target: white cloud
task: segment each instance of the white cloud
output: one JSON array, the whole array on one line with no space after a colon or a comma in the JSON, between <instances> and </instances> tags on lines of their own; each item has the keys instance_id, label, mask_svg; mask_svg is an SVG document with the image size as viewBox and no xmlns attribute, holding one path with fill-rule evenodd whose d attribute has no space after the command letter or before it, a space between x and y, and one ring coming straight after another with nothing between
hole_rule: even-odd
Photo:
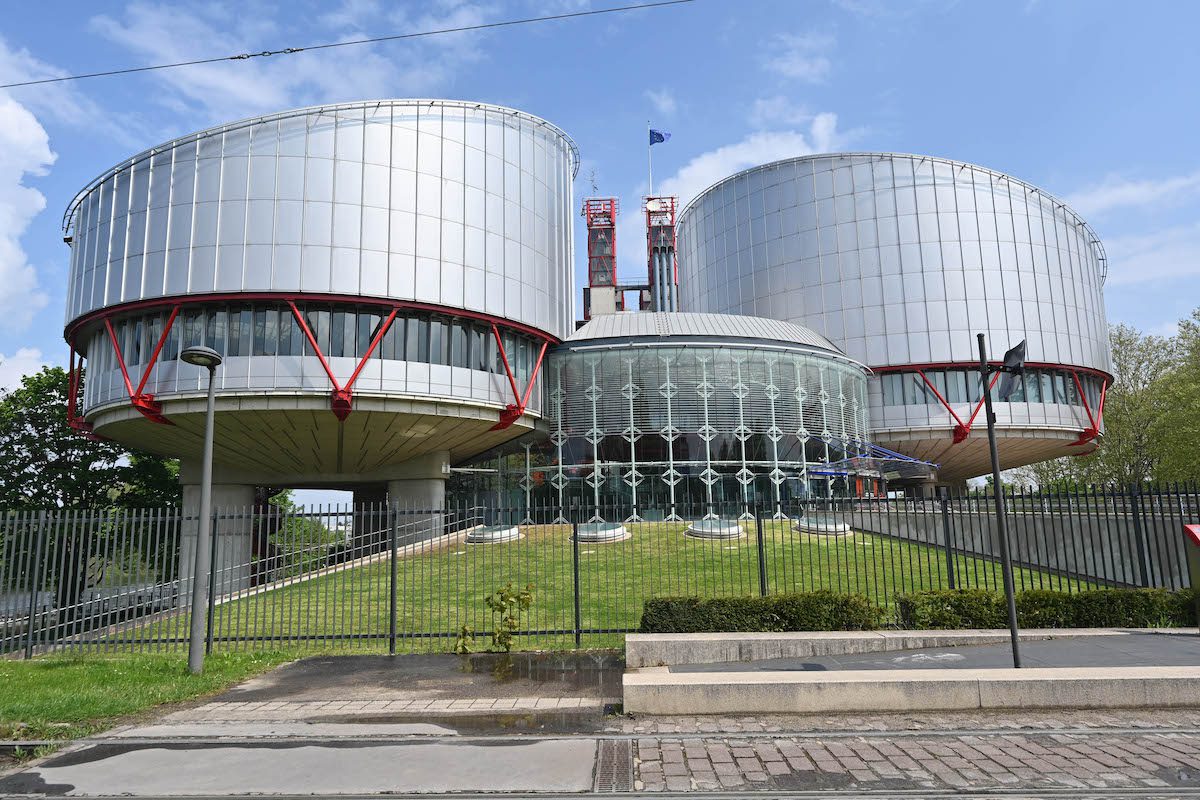
<instances>
[{"instance_id":1,"label":"white cloud","mask_svg":"<svg viewBox=\"0 0 1200 800\"><path fill-rule=\"evenodd\" d=\"M1193 223L1144 234L1107 238L1104 243L1109 263L1108 285L1116 285L1138 283L1146 281L1188 277L1200 275L1200 223Z\"/></svg>"},{"instance_id":2,"label":"white cloud","mask_svg":"<svg viewBox=\"0 0 1200 800\"><path fill-rule=\"evenodd\" d=\"M659 188L660 193L678 196L683 205L713 183L744 169L777 160L837 149L843 145L844 138L837 130L837 114L825 111L813 117L808 133L791 130L775 132L756 132L739 142L721 147L694 157L673 176L664 180Z\"/></svg>"},{"instance_id":3,"label":"white cloud","mask_svg":"<svg viewBox=\"0 0 1200 800\"><path fill-rule=\"evenodd\" d=\"M775 35L770 41L763 59L764 68L785 78L812 83L822 82L831 71L832 65L829 55L835 44L835 39L831 35L810 32L801 34L780 33Z\"/></svg>"},{"instance_id":4,"label":"white cloud","mask_svg":"<svg viewBox=\"0 0 1200 800\"><path fill-rule=\"evenodd\" d=\"M782 94L769 97L755 99L750 111L750 118L751 124L758 128L768 128L781 125L786 126L797 126L809 123L813 117L812 113L804 106L796 104L790 99Z\"/></svg>"},{"instance_id":5,"label":"white cloud","mask_svg":"<svg viewBox=\"0 0 1200 800\"><path fill-rule=\"evenodd\" d=\"M0 353L0 391L12 389L19 385L22 376L35 373L48 363L43 357L41 351L35 348L20 348L11 357Z\"/></svg>"},{"instance_id":6,"label":"white cloud","mask_svg":"<svg viewBox=\"0 0 1200 800\"><path fill-rule=\"evenodd\" d=\"M669 116L674 114L677 108L676 100L672 92L664 86L661 90L647 90L644 94L654 108L657 113L664 116Z\"/></svg>"},{"instance_id":7,"label":"white cloud","mask_svg":"<svg viewBox=\"0 0 1200 800\"><path fill-rule=\"evenodd\" d=\"M1110 176L1098 184L1083 189L1065 198L1069 205L1084 216L1098 216L1114 209L1175 203L1200 194L1200 170L1189 174L1169 177L1161 179L1133 180Z\"/></svg>"},{"instance_id":8,"label":"white cloud","mask_svg":"<svg viewBox=\"0 0 1200 800\"><path fill-rule=\"evenodd\" d=\"M48 135L31 111L4 92L0 92L0 176L0 330L23 331L30 325L35 314L47 304L47 295L41 290L36 270L30 262L20 242L32 219L45 208L46 198L38 191L24 183L27 176L43 175L56 158L50 148Z\"/></svg>"},{"instance_id":9,"label":"white cloud","mask_svg":"<svg viewBox=\"0 0 1200 800\"><path fill-rule=\"evenodd\" d=\"M294 106L369 98L428 94L450 85L459 69L482 58L476 46L480 34L465 32L409 41L346 47L235 61L225 61L150 73L171 92L157 100L169 108L202 112L209 123L283 110ZM309 44L309 37L282 27L263 15L234 13L228 6L182 6L134 1L119 16L99 15L90 21L93 31L151 63L193 59L198 54L223 54ZM322 18L327 40L344 41L360 38L366 29L373 33L399 33L474 25L488 21L492 12L488 6L445 0L435 5L437 12L411 16L405 7L369 2L346 2Z\"/></svg>"}]
</instances>

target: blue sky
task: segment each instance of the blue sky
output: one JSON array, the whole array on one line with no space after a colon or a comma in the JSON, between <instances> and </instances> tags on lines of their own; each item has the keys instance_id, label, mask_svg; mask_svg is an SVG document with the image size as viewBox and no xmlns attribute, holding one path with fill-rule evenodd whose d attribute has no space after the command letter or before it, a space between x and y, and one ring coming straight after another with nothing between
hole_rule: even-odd
<instances>
[{"instance_id":1,"label":"blue sky","mask_svg":"<svg viewBox=\"0 0 1200 800\"><path fill-rule=\"evenodd\" d=\"M943 2L698 0L692 4L624 14L12 90L0 95L0 387L44 363L64 363L63 296L68 252L58 229L62 212L76 190L120 158L174 136L241 117L309 104L375 97L454 97L514 106L546 118L573 135L583 155L576 200L590 194L592 173L601 194L618 194L624 207L622 275L637 275L638 197L646 191L645 121L674 134L669 143L654 147L656 187L689 197L715 180L750 165L815 151L884 150L930 154L975 162L1016 175L1064 198L1094 225L1111 257L1106 295L1109 319L1164 334L1200 303L1200 104L1195 83L1200 61L1193 33L1200 24L1200 5L1188 3L1026 2ZM0 82L618 5L590 0L251 2L26 4L9 6L0 30ZM576 273L581 284L584 254L577 235Z\"/></svg>"}]
</instances>

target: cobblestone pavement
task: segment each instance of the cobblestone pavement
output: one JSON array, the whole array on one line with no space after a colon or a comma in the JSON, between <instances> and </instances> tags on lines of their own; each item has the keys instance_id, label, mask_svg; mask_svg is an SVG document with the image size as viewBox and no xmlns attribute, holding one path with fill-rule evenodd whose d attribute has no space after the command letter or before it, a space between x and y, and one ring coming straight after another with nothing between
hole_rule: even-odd
<instances>
[{"instance_id":1,"label":"cobblestone pavement","mask_svg":"<svg viewBox=\"0 0 1200 800\"><path fill-rule=\"evenodd\" d=\"M871 792L937 790L996 791L1019 790L1200 790L1200 711L1106 713L1074 711L1051 714L952 714L821 717L710 718L704 717L621 719L610 727L641 735L634 742L635 789L644 792L852 790Z\"/></svg>"}]
</instances>

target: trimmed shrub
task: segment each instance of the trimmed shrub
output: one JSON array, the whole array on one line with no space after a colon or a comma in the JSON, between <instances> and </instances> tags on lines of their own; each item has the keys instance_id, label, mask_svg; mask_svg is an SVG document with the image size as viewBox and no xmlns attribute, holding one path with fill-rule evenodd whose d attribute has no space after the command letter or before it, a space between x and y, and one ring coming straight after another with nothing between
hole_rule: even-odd
<instances>
[{"instance_id":1,"label":"trimmed shrub","mask_svg":"<svg viewBox=\"0 0 1200 800\"><path fill-rule=\"evenodd\" d=\"M991 629L1007 627L1007 618L1003 597L994 592L979 589L931 590L897 596L897 612L900 628L917 630L934 629Z\"/></svg>"},{"instance_id":2,"label":"trimmed shrub","mask_svg":"<svg viewBox=\"0 0 1200 800\"><path fill-rule=\"evenodd\" d=\"M1171 594L1167 602L1168 616L1171 626L1184 627L1195 627L1198 623L1198 605L1200 605L1200 588L1180 589Z\"/></svg>"},{"instance_id":3,"label":"trimmed shrub","mask_svg":"<svg viewBox=\"0 0 1200 800\"><path fill-rule=\"evenodd\" d=\"M1074 627L1161 627L1170 624L1170 593L1162 589L1100 589L1081 592L1073 596L1076 604Z\"/></svg>"},{"instance_id":4,"label":"trimmed shrub","mask_svg":"<svg viewBox=\"0 0 1200 800\"><path fill-rule=\"evenodd\" d=\"M871 630L879 626L884 612L862 595L840 594L829 591L810 592L766 597L696 598L653 598L645 601L640 630L647 633L739 632L761 632L849 630Z\"/></svg>"},{"instance_id":5,"label":"trimmed shrub","mask_svg":"<svg viewBox=\"0 0 1200 800\"><path fill-rule=\"evenodd\" d=\"M812 592L783 595L773 598L772 609L778 616L783 630L794 631L806 630L828 631L871 630L877 628L882 620L885 611L870 602L865 596L854 594L839 594L826 589Z\"/></svg>"},{"instance_id":6,"label":"trimmed shrub","mask_svg":"<svg viewBox=\"0 0 1200 800\"><path fill-rule=\"evenodd\" d=\"M1049 590L1029 590L1017 593L1016 606L1019 626L1025 628L1067 628L1074 627L1077 607L1076 596ZM1005 608L1005 619L1001 627L1007 626L1007 611ZM1003 603L1003 598L1001 594L998 601Z\"/></svg>"}]
</instances>

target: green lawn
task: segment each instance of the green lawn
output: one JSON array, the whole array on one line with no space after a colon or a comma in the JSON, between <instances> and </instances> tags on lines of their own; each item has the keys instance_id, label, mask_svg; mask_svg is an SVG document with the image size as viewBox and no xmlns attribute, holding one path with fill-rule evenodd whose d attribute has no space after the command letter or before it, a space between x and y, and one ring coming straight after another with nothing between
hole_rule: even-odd
<instances>
[{"instance_id":1,"label":"green lawn","mask_svg":"<svg viewBox=\"0 0 1200 800\"><path fill-rule=\"evenodd\" d=\"M464 624L476 630L475 648L483 649L493 621L483 602L485 596L508 583L534 586L534 604L522 619L522 630L544 632L517 637L517 646L525 650L573 647L573 635L574 621L573 556L568 526L523 526L524 539L506 544L457 545L396 560L399 651L448 651L454 647L454 635ZM583 629L636 629L644 600L659 595L735 596L760 593L759 561L754 523L743 523L747 536L731 542L701 541L682 536L687 524L658 522L628 525L633 537L620 543L580 545L580 621ZM215 611L216 650L273 647L387 651L390 565L384 561L348 569L220 604ZM764 527L765 575L769 593L823 589L863 593L890 610L898 593L947 586L945 558L941 549L860 532L838 538L797 533L788 524L767 522ZM1000 588L999 564L961 556L956 559L956 585ZM1017 587L1078 590L1088 585L1029 570L1017 570ZM137 639L186 636L187 620L184 615L122 634ZM583 634L585 647L620 647L621 634ZM266 642L231 641L243 637L270 637ZM338 640L334 637L348 632L359 638Z\"/></svg>"},{"instance_id":2,"label":"green lawn","mask_svg":"<svg viewBox=\"0 0 1200 800\"><path fill-rule=\"evenodd\" d=\"M68 739L93 733L115 725L120 719L158 705L204 697L291 659L292 655L270 651L248 653L219 653L210 657L201 676L189 675L184 655L138 655L66 654L41 657L26 661L0 660L0 740Z\"/></svg>"}]
</instances>

